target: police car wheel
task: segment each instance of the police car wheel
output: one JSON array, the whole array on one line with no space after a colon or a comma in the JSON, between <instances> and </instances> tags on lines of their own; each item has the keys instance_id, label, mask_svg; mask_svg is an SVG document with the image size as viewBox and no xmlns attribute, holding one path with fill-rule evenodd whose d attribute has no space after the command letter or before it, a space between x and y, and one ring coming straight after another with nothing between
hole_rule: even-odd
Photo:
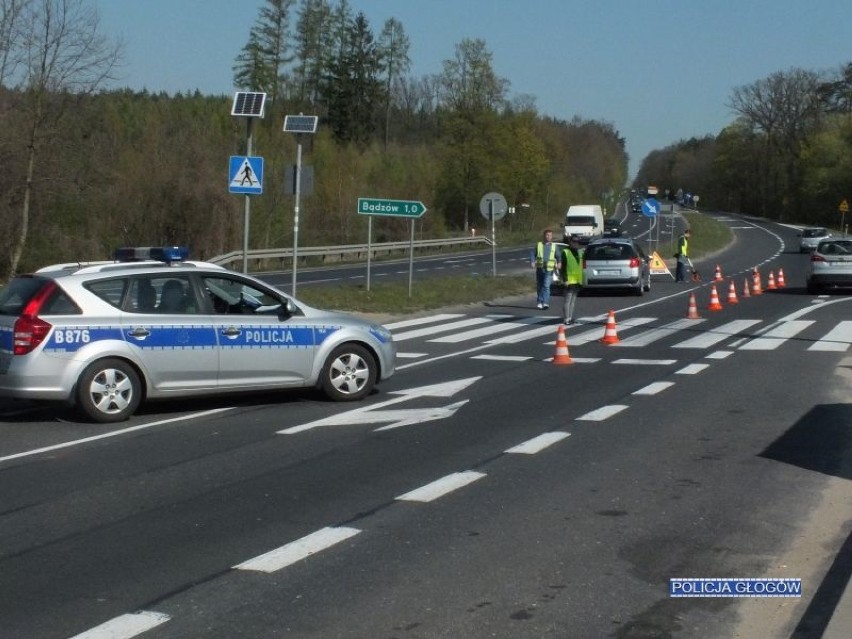
<instances>
[{"instance_id":1,"label":"police car wheel","mask_svg":"<svg viewBox=\"0 0 852 639\"><path fill-rule=\"evenodd\" d=\"M127 420L135 411L141 400L141 385L138 375L130 365L118 359L103 359L88 366L80 376L77 387L77 405L85 416L98 423L111 423Z\"/></svg>"},{"instance_id":2,"label":"police car wheel","mask_svg":"<svg viewBox=\"0 0 852 639\"><path fill-rule=\"evenodd\" d=\"M366 348L356 344L343 344L335 349L329 356L323 368L321 382L322 388L326 395L334 401L352 401L359 400L369 394L375 384L377 373L377 366L374 358Z\"/></svg>"}]
</instances>

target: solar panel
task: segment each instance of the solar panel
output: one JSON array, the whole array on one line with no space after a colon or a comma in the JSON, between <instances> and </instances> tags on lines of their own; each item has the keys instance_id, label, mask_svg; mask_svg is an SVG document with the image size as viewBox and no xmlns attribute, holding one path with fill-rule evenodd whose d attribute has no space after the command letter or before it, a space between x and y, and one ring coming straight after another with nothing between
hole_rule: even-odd
<instances>
[{"instance_id":1,"label":"solar panel","mask_svg":"<svg viewBox=\"0 0 852 639\"><path fill-rule=\"evenodd\" d=\"M319 116L293 115L287 115L285 118L283 130L284 132L295 133L315 133Z\"/></svg>"},{"instance_id":2,"label":"solar panel","mask_svg":"<svg viewBox=\"0 0 852 639\"><path fill-rule=\"evenodd\" d=\"M234 101L232 107L231 115L235 116L254 117L263 117L266 95L266 93L254 92L237 92L234 97Z\"/></svg>"}]
</instances>

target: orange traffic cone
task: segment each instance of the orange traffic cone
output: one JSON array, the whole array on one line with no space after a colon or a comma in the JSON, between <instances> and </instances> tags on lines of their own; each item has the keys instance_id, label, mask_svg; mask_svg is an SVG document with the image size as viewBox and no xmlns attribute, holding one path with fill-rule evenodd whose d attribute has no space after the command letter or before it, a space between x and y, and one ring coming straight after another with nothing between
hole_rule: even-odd
<instances>
[{"instance_id":1,"label":"orange traffic cone","mask_svg":"<svg viewBox=\"0 0 852 639\"><path fill-rule=\"evenodd\" d=\"M776 285L773 271L770 270L766 290L774 290L777 288Z\"/></svg>"},{"instance_id":2,"label":"orange traffic cone","mask_svg":"<svg viewBox=\"0 0 852 639\"><path fill-rule=\"evenodd\" d=\"M690 293L689 303L688 310L687 319L700 319L700 316L698 312L696 300L695 293Z\"/></svg>"},{"instance_id":3,"label":"orange traffic cone","mask_svg":"<svg viewBox=\"0 0 852 639\"><path fill-rule=\"evenodd\" d=\"M717 281L723 281L723 277L722 275L720 266L717 264L716 266L714 280Z\"/></svg>"},{"instance_id":4,"label":"orange traffic cone","mask_svg":"<svg viewBox=\"0 0 852 639\"><path fill-rule=\"evenodd\" d=\"M786 285L783 270L784 269L779 267L778 273L777 284L778 288L784 288Z\"/></svg>"},{"instance_id":5,"label":"orange traffic cone","mask_svg":"<svg viewBox=\"0 0 852 639\"><path fill-rule=\"evenodd\" d=\"M604 335L599 342L606 344L615 344L620 341L617 335L614 309L609 312Z\"/></svg>"},{"instance_id":6,"label":"orange traffic cone","mask_svg":"<svg viewBox=\"0 0 852 639\"><path fill-rule=\"evenodd\" d=\"M572 364L573 362L569 354L567 340L564 325L560 324L558 328L555 354L552 361L553 364Z\"/></svg>"},{"instance_id":7,"label":"orange traffic cone","mask_svg":"<svg viewBox=\"0 0 852 639\"><path fill-rule=\"evenodd\" d=\"M730 283L728 296L727 300L728 304L738 304L738 299L736 293L735 286L733 280L731 280Z\"/></svg>"},{"instance_id":8,"label":"orange traffic cone","mask_svg":"<svg viewBox=\"0 0 852 639\"><path fill-rule=\"evenodd\" d=\"M762 286L760 274L758 268L754 267L753 279L752 292L753 295L761 295L763 291L762 290Z\"/></svg>"},{"instance_id":9,"label":"orange traffic cone","mask_svg":"<svg viewBox=\"0 0 852 639\"><path fill-rule=\"evenodd\" d=\"M723 308L720 302L716 286L714 283L711 287L711 298L710 302L708 306L708 310L716 311L723 310Z\"/></svg>"},{"instance_id":10,"label":"orange traffic cone","mask_svg":"<svg viewBox=\"0 0 852 639\"><path fill-rule=\"evenodd\" d=\"M750 297L750 290L748 279L747 277L744 281L744 284L742 293L742 297Z\"/></svg>"}]
</instances>

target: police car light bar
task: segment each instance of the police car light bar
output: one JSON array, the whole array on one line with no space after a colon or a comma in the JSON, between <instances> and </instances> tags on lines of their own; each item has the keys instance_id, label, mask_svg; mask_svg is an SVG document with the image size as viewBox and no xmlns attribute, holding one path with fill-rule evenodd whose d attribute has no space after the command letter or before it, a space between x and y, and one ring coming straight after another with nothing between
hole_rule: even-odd
<instances>
[{"instance_id":1,"label":"police car light bar","mask_svg":"<svg viewBox=\"0 0 852 639\"><path fill-rule=\"evenodd\" d=\"M124 247L116 249L115 254L115 262L134 262L152 260L167 263L187 261L189 254L188 247L176 246L171 247Z\"/></svg>"}]
</instances>

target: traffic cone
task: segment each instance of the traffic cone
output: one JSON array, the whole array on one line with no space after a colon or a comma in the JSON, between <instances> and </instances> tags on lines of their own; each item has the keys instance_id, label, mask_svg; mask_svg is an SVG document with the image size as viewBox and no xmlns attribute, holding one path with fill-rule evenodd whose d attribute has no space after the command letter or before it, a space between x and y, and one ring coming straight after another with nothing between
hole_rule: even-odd
<instances>
[{"instance_id":1,"label":"traffic cone","mask_svg":"<svg viewBox=\"0 0 852 639\"><path fill-rule=\"evenodd\" d=\"M552 361L553 364L572 364L573 362L569 354L567 340L564 325L560 324L558 328L555 354Z\"/></svg>"},{"instance_id":2,"label":"traffic cone","mask_svg":"<svg viewBox=\"0 0 852 639\"><path fill-rule=\"evenodd\" d=\"M752 295L762 295L762 289L761 279L759 271L755 265L753 275Z\"/></svg>"},{"instance_id":3,"label":"traffic cone","mask_svg":"<svg viewBox=\"0 0 852 639\"><path fill-rule=\"evenodd\" d=\"M718 295L717 289L715 283L711 287L711 298L710 302L708 306L708 310L716 311L724 309L720 302Z\"/></svg>"},{"instance_id":4,"label":"traffic cone","mask_svg":"<svg viewBox=\"0 0 852 639\"><path fill-rule=\"evenodd\" d=\"M604 335L599 342L606 344L615 344L620 341L617 335L614 309L609 312Z\"/></svg>"},{"instance_id":5,"label":"traffic cone","mask_svg":"<svg viewBox=\"0 0 852 639\"><path fill-rule=\"evenodd\" d=\"M700 319L700 316L698 312L695 294L694 292L690 294L688 310L687 319Z\"/></svg>"},{"instance_id":6,"label":"traffic cone","mask_svg":"<svg viewBox=\"0 0 852 639\"><path fill-rule=\"evenodd\" d=\"M720 266L717 264L716 266L714 280L717 281L723 281L723 277L722 275Z\"/></svg>"},{"instance_id":7,"label":"traffic cone","mask_svg":"<svg viewBox=\"0 0 852 639\"><path fill-rule=\"evenodd\" d=\"M736 293L734 282L732 279L730 282L728 297L727 300L728 304L738 304L738 299Z\"/></svg>"},{"instance_id":8,"label":"traffic cone","mask_svg":"<svg viewBox=\"0 0 852 639\"><path fill-rule=\"evenodd\" d=\"M742 293L742 297L750 297L750 290L748 279L747 277L744 281L744 284Z\"/></svg>"},{"instance_id":9,"label":"traffic cone","mask_svg":"<svg viewBox=\"0 0 852 639\"><path fill-rule=\"evenodd\" d=\"M774 290L777 288L776 285L773 271L771 270L770 269L766 290Z\"/></svg>"},{"instance_id":10,"label":"traffic cone","mask_svg":"<svg viewBox=\"0 0 852 639\"><path fill-rule=\"evenodd\" d=\"M784 277L783 268L779 268L778 273L777 284L778 288L782 288L786 287L785 279Z\"/></svg>"}]
</instances>

